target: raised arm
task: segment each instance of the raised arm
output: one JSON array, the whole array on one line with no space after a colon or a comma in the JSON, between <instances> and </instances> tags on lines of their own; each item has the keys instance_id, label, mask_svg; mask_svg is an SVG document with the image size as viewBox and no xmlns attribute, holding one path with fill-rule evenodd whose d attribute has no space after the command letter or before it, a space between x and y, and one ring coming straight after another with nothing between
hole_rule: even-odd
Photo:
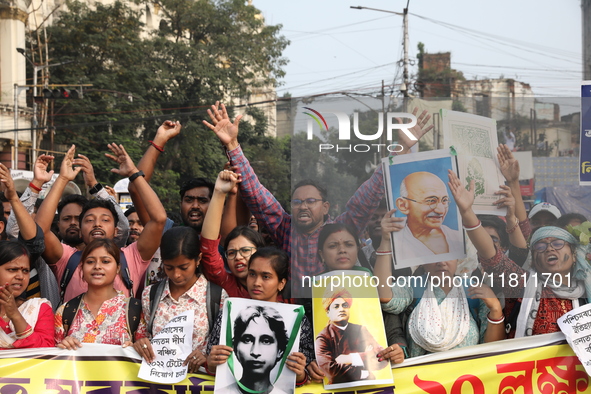
<instances>
[{"instance_id":1,"label":"raised arm","mask_svg":"<svg viewBox=\"0 0 591 394\"><path fill-rule=\"evenodd\" d=\"M516 200L512 193L512 189L505 185L501 185L501 190L497 191L495 194L504 196L494 203L499 207L507 207L507 212L506 217L507 231L509 238L511 244L518 248L527 249L527 242L520 228L519 223L520 222L515 215L516 207Z\"/></svg>"},{"instance_id":2,"label":"raised arm","mask_svg":"<svg viewBox=\"0 0 591 394\"><path fill-rule=\"evenodd\" d=\"M33 169L34 177L20 199L29 214L33 213L36 202L43 185L51 180L54 171L47 171L49 164L53 161L54 157L49 155L39 155L36 161ZM12 210L7 222L7 234L12 237L17 238L19 231L19 227L14 214L14 210Z\"/></svg>"},{"instance_id":3,"label":"raised arm","mask_svg":"<svg viewBox=\"0 0 591 394\"><path fill-rule=\"evenodd\" d=\"M371 216L376 209L384 194L384 189L383 170L382 166L378 166L371 178L362 184L347 203L345 212L335 219L335 221L347 223L355 227L359 234L366 228ZM409 130L417 139L412 141L404 132L399 131L399 143L404 149L399 153L408 153L413 146L429 131L433 128L433 125L425 127L430 119L430 116L425 109L417 118L417 124ZM416 116L418 112L418 108L414 107L412 114Z\"/></svg>"},{"instance_id":4,"label":"raised arm","mask_svg":"<svg viewBox=\"0 0 591 394\"><path fill-rule=\"evenodd\" d=\"M144 171L146 182L150 182L152 176L158 159L168 142L179 134L183 126L178 121L174 122L166 119L158 129L153 140L140 160L137 166L138 170ZM134 205L139 218L142 223L146 223L151 219L143 203L139 197L135 183L130 183L128 189L130 196L134 202L137 201L139 205Z\"/></svg>"},{"instance_id":5,"label":"raised arm","mask_svg":"<svg viewBox=\"0 0 591 394\"><path fill-rule=\"evenodd\" d=\"M480 257L484 259L489 259L496 255L496 250L492 239L488 233L481 225L480 221L474 212L472 208L474 200L474 181L471 181L470 190L466 190L457 176L452 170L448 171L449 180L448 184L461 215L463 225L467 232L470 239L474 245Z\"/></svg>"},{"instance_id":6,"label":"raised arm","mask_svg":"<svg viewBox=\"0 0 591 394\"><path fill-rule=\"evenodd\" d=\"M51 230L51 225L61 196L69 181L73 181L81 170L80 168L73 168L73 164L75 151L75 147L73 144L66 154L62 162L59 175L52 186L51 190L38 210L35 220L44 232L45 240L45 251L42 256L48 264L55 264L61 257L63 253L63 247L60 241L57 237Z\"/></svg>"},{"instance_id":7,"label":"raised arm","mask_svg":"<svg viewBox=\"0 0 591 394\"><path fill-rule=\"evenodd\" d=\"M520 222L527 220L527 213L523 201L520 188L519 181L520 168L518 160L513 155L513 154L506 144L502 144L497 147L497 156L499 163L501 172L505 178L513 196L515 199L515 215Z\"/></svg>"},{"instance_id":8,"label":"raised arm","mask_svg":"<svg viewBox=\"0 0 591 394\"><path fill-rule=\"evenodd\" d=\"M124 145L110 144L108 146L113 154L104 154L109 158L119 164L119 168L110 170L123 177L131 177L130 183L134 183L138 194L139 198L146 208L150 220L145 223L143 232L139 237L137 243L138 250L143 260L150 260L160 245L162 233L167 216L160 200L143 176L138 175L139 171L125 150ZM137 201L133 201L135 206Z\"/></svg>"},{"instance_id":9,"label":"raised arm","mask_svg":"<svg viewBox=\"0 0 591 394\"><path fill-rule=\"evenodd\" d=\"M379 279L379 283L384 286L378 286L378 294L381 302L384 303L391 301L393 295L390 286L387 285L388 278L392 276L392 250L391 233L394 231L401 231L404 227L404 218L395 217L391 216L397 211L394 209L385 214L381 221L382 237L380 245L376 250L376 261L373 272L375 276Z\"/></svg>"},{"instance_id":10,"label":"raised arm","mask_svg":"<svg viewBox=\"0 0 591 394\"><path fill-rule=\"evenodd\" d=\"M29 240L34 239L37 233L37 225L18 197L14 183L9 170L5 165L0 164L0 181L5 188L5 195L12 207L12 211L15 215L17 223L19 227L21 235L24 240Z\"/></svg>"},{"instance_id":11,"label":"raised arm","mask_svg":"<svg viewBox=\"0 0 591 394\"><path fill-rule=\"evenodd\" d=\"M251 214L241 197L238 185L235 185L227 195L222 216L220 232L221 239L221 243L223 243L226 237L232 230L238 226L248 224ZM236 166L231 166L229 162L227 162L223 169L236 172L237 168Z\"/></svg>"},{"instance_id":12,"label":"raised arm","mask_svg":"<svg viewBox=\"0 0 591 394\"><path fill-rule=\"evenodd\" d=\"M230 121L227 111L224 105L217 102L208 112L211 122L203 121L205 125L213 131L225 147L232 165L237 167L236 172L241 175L240 192L242 198L247 207L258 220L265 225L278 245L289 251L291 223L291 218L271 192L262 185L238 144L238 125L242 116L237 116L234 122Z\"/></svg>"},{"instance_id":13,"label":"raised arm","mask_svg":"<svg viewBox=\"0 0 591 394\"><path fill-rule=\"evenodd\" d=\"M230 170L224 170L220 172L216 181L211 201L207 212L205 216L201 234L203 238L214 240L218 238L220 233L222 214L224 207L224 203L226 196L236 185L239 181L239 175Z\"/></svg>"}]
</instances>

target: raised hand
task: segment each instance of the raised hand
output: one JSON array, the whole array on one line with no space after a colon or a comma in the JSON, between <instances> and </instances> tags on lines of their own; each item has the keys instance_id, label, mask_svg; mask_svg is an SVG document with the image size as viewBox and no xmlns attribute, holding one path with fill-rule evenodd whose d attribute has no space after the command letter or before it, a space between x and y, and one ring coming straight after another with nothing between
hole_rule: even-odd
<instances>
[{"instance_id":1,"label":"raised hand","mask_svg":"<svg viewBox=\"0 0 591 394\"><path fill-rule=\"evenodd\" d=\"M502 174L508 182L514 182L519 180L520 169L518 160L513 156L513 154L506 144L502 144L497 147L497 156L500 166L500 170Z\"/></svg>"},{"instance_id":2,"label":"raised hand","mask_svg":"<svg viewBox=\"0 0 591 394\"><path fill-rule=\"evenodd\" d=\"M33 183L38 187L40 187L45 183L50 181L55 171L52 170L48 172L47 169L50 163L54 160L54 156L42 154L38 156L33 169L34 175ZM35 182L35 181L39 181L40 185Z\"/></svg>"},{"instance_id":3,"label":"raised hand","mask_svg":"<svg viewBox=\"0 0 591 394\"><path fill-rule=\"evenodd\" d=\"M448 170L448 174L449 180L448 184L449 186L455 201L461 213L463 213L471 209L474 201L474 194L475 184L474 180L471 181L469 190L466 190L457 176L452 170Z\"/></svg>"},{"instance_id":4,"label":"raised hand","mask_svg":"<svg viewBox=\"0 0 591 394\"><path fill-rule=\"evenodd\" d=\"M215 190L226 194L233 190L236 186L241 180L239 175L232 171L226 170L222 170L219 174L215 184Z\"/></svg>"},{"instance_id":5,"label":"raised hand","mask_svg":"<svg viewBox=\"0 0 591 394\"><path fill-rule=\"evenodd\" d=\"M68 181L73 181L81 170L81 167L74 168L75 145L72 145L66 154L61 164L59 176L60 177Z\"/></svg>"},{"instance_id":6,"label":"raised hand","mask_svg":"<svg viewBox=\"0 0 591 394\"><path fill-rule=\"evenodd\" d=\"M158 129L156 135L154 139L154 143L162 147L170 140L177 136L181 132L182 126L179 121L174 122L167 119Z\"/></svg>"},{"instance_id":7,"label":"raised hand","mask_svg":"<svg viewBox=\"0 0 591 394\"><path fill-rule=\"evenodd\" d=\"M81 154L78 154L78 158L74 159L73 164L80 167L81 171L82 171L86 186L90 188L94 187L97 183L96 176L95 178L94 170L89 158Z\"/></svg>"},{"instance_id":8,"label":"raised hand","mask_svg":"<svg viewBox=\"0 0 591 394\"><path fill-rule=\"evenodd\" d=\"M424 135L431 130L435 126L431 125L425 129L425 127L432 115L429 115L427 110L424 110L417 118L417 124L408 130L418 139L416 140L411 140L403 131L399 130L399 136L398 140L399 144L404 147L406 151L416 144L422 137ZM416 116L418 112L418 107L415 107L411 113ZM402 123L401 119L397 118L398 122Z\"/></svg>"},{"instance_id":9,"label":"raised hand","mask_svg":"<svg viewBox=\"0 0 591 394\"><path fill-rule=\"evenodd\" d=\"M12 201L19 198L9 169L4 165L0 163L0 181L5 188L4 194L6 198L10 201Z\"/></svg>"},{"instance_id":10,"label":"raised hand","mask_svg":"<svg viewBox=\"0 0 591 394\"><path fill-rule=\"evenodd\" d=\"M114 198L117 199L117 195L116 191L110 186L106 185L104 187L108 194Z\"/></svg>"},{"instance_id":11,"label":"raised hand","mask_svg":"<svg viewBox=\"0 0 591 394\"><path fill-rule=\"evenodd\" d=\"M127 153L123 145L119 145L112 143L108 144L108 148L113 152L113 155L105 153L105 156L109 158L119 164L119 168L114 168L110 170L124 178L131 176L139 171Z\"/></svg>"},{"instance_id":12,"label":"raised hand","mask_svg":"<svg viewBox=\"0 0 591 394\"><path fill-rule=\"evenodd\" d=\"M398 210L392 209L385 214L380 223L382 231L382 240L390 240L391 234L392 232L401 231L404 227L404 218L400 217L393 217L392 215Z\"/></svg>"},{"instance_id":13,"label":"raised hand","mask_svg":"<svg viewBox=\"0 0 591 394\"><path fill-rule=\"evenodd\" d=\"M212 130L223 144L225 145L227 149L232 150L238 146L237 138L238 134L238 128L242 115L237 116L233 123L230 119L225 106L217 101L215 105L212 105L212 108L207 110L212 123L210 123L204 120L202 123Z\"/></svg>"},{"instance_id":14,"label":"raised hand","mask_svg":"<svg viewBox=\"0 0 591 394\"><path fill-rule=\"evenodd\" d=\"M515 217L515 208L516 204L515 199L511 191L510 187L505 185L501 185L499 191L495 192L496 195L500 195L504 197L492 203L499 208L506 207L507 211L506 217Z\"/></svg>"}]
</instances>

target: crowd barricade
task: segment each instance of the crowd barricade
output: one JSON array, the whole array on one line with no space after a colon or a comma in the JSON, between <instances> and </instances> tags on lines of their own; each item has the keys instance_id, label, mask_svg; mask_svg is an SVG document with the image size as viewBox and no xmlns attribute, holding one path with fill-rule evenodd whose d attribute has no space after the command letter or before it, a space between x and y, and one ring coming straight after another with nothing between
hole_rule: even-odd
<instances>
[{"instance_id":1,"label":"crowd barricade","mask_svg":"<svg viewBox=\"0 0 591 394\"><path fill-rule=\"evenodd\" d=\"M413 358L394 368L394 385L368 386L356 389L357 393L427 393L431 394L490 393L508 394L553 393L591 393L590 378L560 333L502 341ZM165 393L170 394L213 393L214 385L213 377L203 374L190 375L178 384L161 384L145 382L137 378L141 360L133 349L109 345L84 344L80 350L72 351L50 348L0 351L0 393L29 394L46 393L50 394ZM310 394L330 393L320 384L309 384L296 389L296 394ZM334 392L355 392L351 389Z\"/></svg>"}]
</instances>

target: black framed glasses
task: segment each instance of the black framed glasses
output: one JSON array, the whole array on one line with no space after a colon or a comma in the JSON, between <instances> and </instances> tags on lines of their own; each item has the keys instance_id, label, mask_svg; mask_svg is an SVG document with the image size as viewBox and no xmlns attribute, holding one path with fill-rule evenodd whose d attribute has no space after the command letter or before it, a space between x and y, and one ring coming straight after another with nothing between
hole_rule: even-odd
<instances>
[{"instance_id":1,"label":"black framed glasses","mask_svg":"<svg viewBox=\"0 0 591 394\"><path fill-rule=\"evenodd\" d=\"M291 206L294 208L298 208L303 204L305 203L307 207L312 207L317 204L316 203L325 201L323 199L309 198L303 200L301 199L292 199L291 202Z\"/></svg>"},{"instance_id":2,"label":"black framed glasses","mask_svg":"<svg viewBox=\"0 0 591 394\"><path fill-rule=\"evenodd\" d=\"M567 242L563 240L559 239L557 239L550 242L538 242L533 245L533 250L540 253L546 251L548 247L548 245L551 245L555 250L559 250L563 248Z\"/></svg>"},{"instance_id":3,"label":"black framed glasses","mask_svg":"<svg viewBox=\"0 0 591 394\"><path fill-rule=\"evenodd\" d=\"M430 209L436 209L439 204L441 204L445 207L449 206L450 198L446 196L440 199L437 197L430 197L422 201L418 201L407 197L401 197L403 198L410 201L421 204L429 206Z\"/></svg>"},{"instance_id":4,"label":"black framed glasses","mask_svg":"<svg viewBox=\"0 0 591 394\"><path fill-rule=\"evenodd\" d=\"M236 258L239 252L241 256L245 258L245 259L250 257L257 248L255 247L242 247L238 249L228 249L226 252L226 256L228 260L232 260Z\"/></svg>"}]
</instances>

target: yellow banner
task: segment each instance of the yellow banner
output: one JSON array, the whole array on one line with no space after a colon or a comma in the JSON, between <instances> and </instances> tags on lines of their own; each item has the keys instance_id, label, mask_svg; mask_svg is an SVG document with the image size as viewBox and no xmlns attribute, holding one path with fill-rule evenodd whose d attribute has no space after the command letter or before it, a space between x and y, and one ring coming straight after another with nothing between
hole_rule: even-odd
<instances>
[{"instance_id":1,"label":"yellow banner","mask_svg":"<svg viewBox=\"0 0 591 394\"><path fill-rule=\"evenodd\" d=\"M560 333L541 336L498 342L408 360L404 365L393 369L395 385L361 387L356 390L339 390L334 392L366 393L469 394L544 394L591 393L590 378L568 345L564 344ZM133 394L154 393L170 394L213 393L214 383L212 377L205 375L191 375L185 380L176 384L160 384L143 381L137 378L140 362L135 351L116 346L84 344L83 348L76 351L67 351L56 349L35 349L0 352L0 394L35 394L39 393L58 394ZM297 394L309 394L331 393L320 384L309 384L295 390Z\"/></svg>"}]
</instances>

